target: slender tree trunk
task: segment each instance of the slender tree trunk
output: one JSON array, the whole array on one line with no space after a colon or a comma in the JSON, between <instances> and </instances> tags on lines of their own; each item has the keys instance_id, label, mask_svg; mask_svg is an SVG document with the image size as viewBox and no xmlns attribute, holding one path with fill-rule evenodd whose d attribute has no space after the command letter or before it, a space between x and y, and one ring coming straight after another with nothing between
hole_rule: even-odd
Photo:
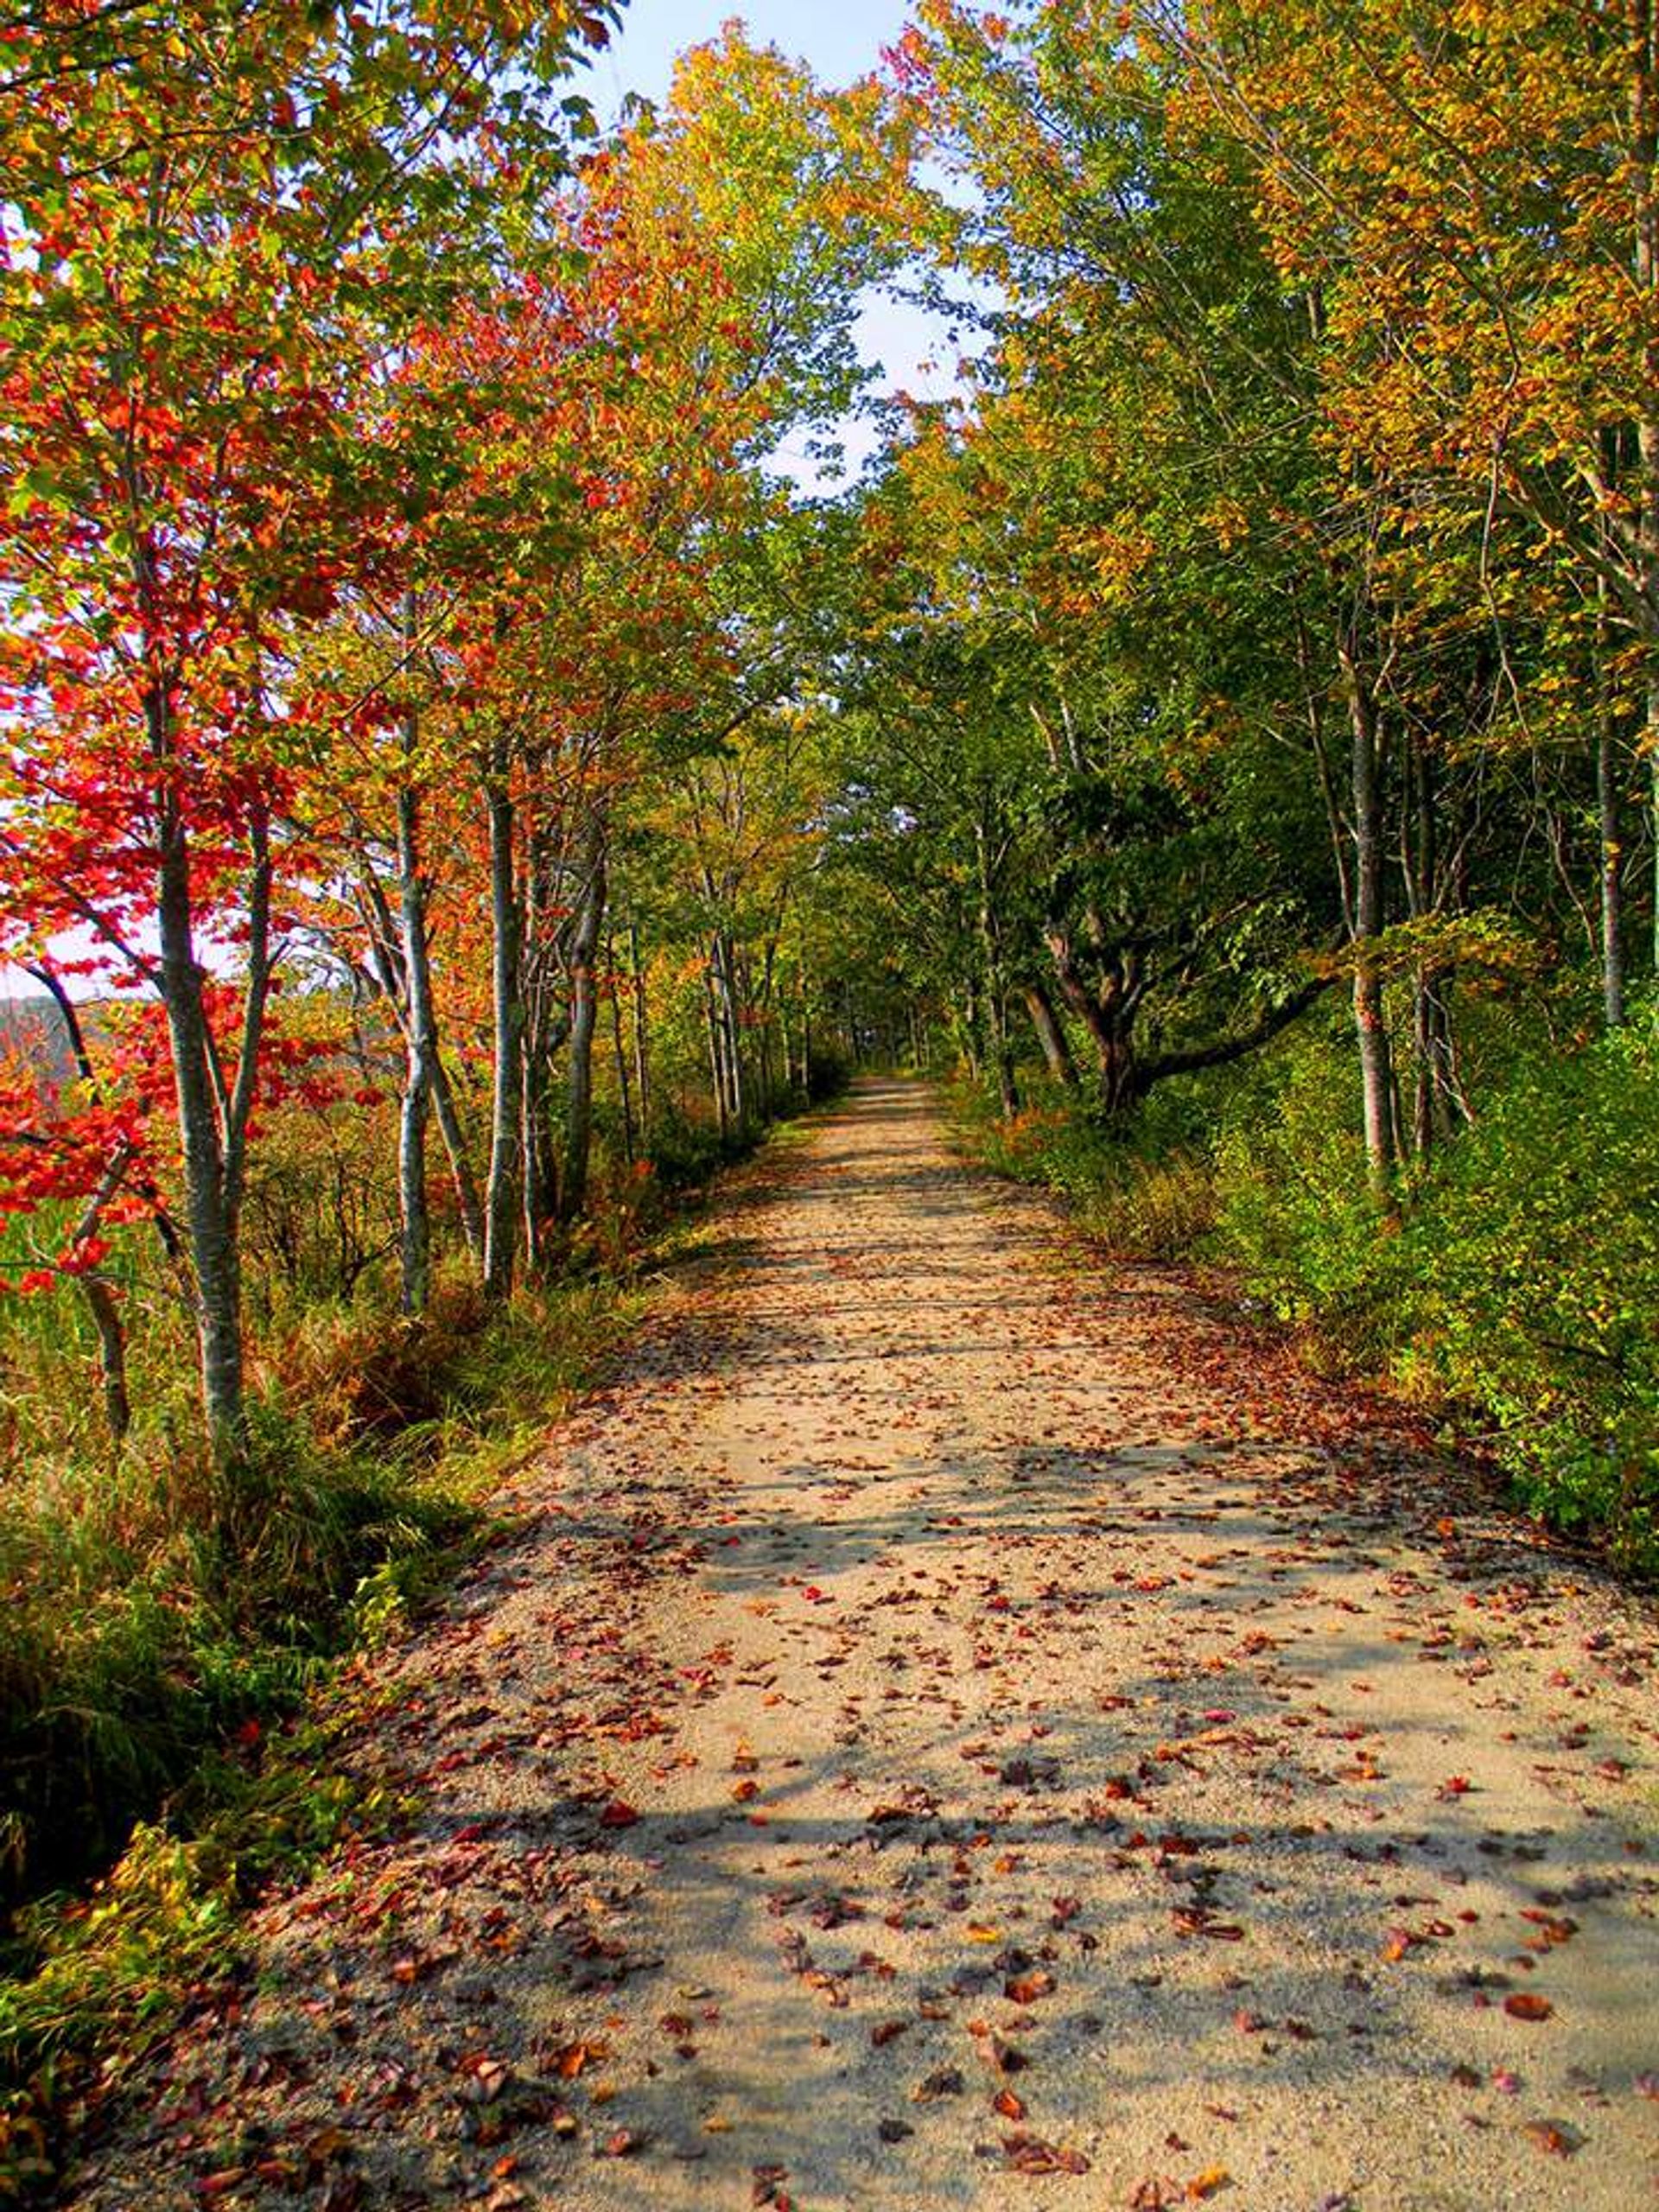
<instances>
[{"instance_id":1,"label":"slender tree trunk","mask_svg":"<svg viewBox=\"0 0 1659 2212\"><path fill-rule=\"evenodd\" d=\"M397 839L402 950L407 1003L405 1027L405 1076L400 1116L398 1162L401 1224L401 1303L405 1314L423 1313L430 1290L430 1233L427 1190L426 1141L436 1046L427 952L426 886L420 862L419 798L411 785L406 783L397 795ZM411 711L404 731L405 758L411 762L416 734Z\"/></svg>"},{"instance_id":2,"label":"slender tree trunk","mask_svg":"<svg viewBox=\"0 0 1659 2212\"><path fill-rule=\"evenodd\" d=\"M1052 1077L1064 1089L1073 1092L1078 1085L1077 1071L1065 1033L1050 997L1039 983L1031 982L1023 987L1022 995L1035 1033Z\"/></svg>"},{"instance_id":3,"label":"slender tree trunk","mask_svg":"<svg viewBox=\"0 0 1659 2212\"><path fill-rule=\"evenodd\" d=\"M99 1365L105 1404L105 1422L112 1441L118 1444L129 1432L131 1418L131 1405L127 1376L125 1336L118 1299L110 1284L92 1273L81 1278L81 1287L99 1343Z\"/></svg>"},{"instance_id":4,"label":"slender tree trunk","mask_svg":"<svg viewBox=\"0 0 1659 2212\"><path fill-rule=\"evenodd\" d=\"M169 1035L184 1169L187 1233L194 1277L202 1400L212 1447L222 1464L238 1457L245 1438L241 1274L238 1211L229 1190L225 1143L214 1083L203 974L194 952L188 838L170 771L173 747L163 685L158 679L145 696L152 754L164 775L158 790L157 916L162 990Z\"/></svg>"},{"instance_id":5,"label":"slender tree trunk","mask_svg":"<svg viewBox=\"0 0 1659 2212\"><path fill-rule=\"evenodd\" d=\"M549 1211L548 1192L557 1187L556 1160L547 1142L550 1048L543 1039L532 1043L531 1025L528 1018L520 1053L519 1114L519 1154L521 1164L519 1201L520 1233L524 1273L532 1279L540 1274L543 1259L543 1225Z\"/></svg>"},{"instance_id":6,"label":"slender tree trunk","mask_svg":"<svg viewBox=\"0 0 1659 2212\"><path fill-rule=\"evenodd\" d=\"M1339 649L1350 718L1353 853L1353 1006L1361 1077L1364 1135L1370 1180L1379 1198L1388 1197L1396 1161L1392 1074L1381 968L1370 947L1384 925L1384 859L1382 746L1375 704L1359 669L1356 650L1345 639Z\"/></svg>"},{"instance_id":7,"label":"slender tree trunk","mask_svg":"<svg viewBox=\"0 0 1659 2212\"><path fill-rule=\"evenodd\" d=\"M1606 589L1604 582L1600 591L1594 645L1596 710L1595 757L1598 800L1600 944L1605 1021L1609 1031L1621 1027L1624 1019L1624 977L1622 941L1622 848L1616 721L1605 660L1606 634Z\"/></svg>"},{"instance_id":8,"label":"slender tree trunk","mask_svg":"<svg viewBox=\"0 0 1659 2212\"><path fill-rule=\"evenodd\" d=\"M725 931L715 931L711 951L711 969L716 1017L721 1034L723 1064L728 1081L728 1106L730 1121L740 1132L747 1127L749 1111L746 1071L742 1055L741 1018L731 943Z\"/></svg>"},{"instance_id":9,"label":"slender tree trunk","mask_svg":"<svg viewBox=\"0 0 1659 2212\"><path fill-rule=\"evenodd\" d=\"M729 1120L728 1090L721 1049L720 1028L716 1014L711 963L704 970L704 1013L712 1090L716 1112L718 1131L723 1142L728 1132Z\"/></svg>"},{"instance_id":10,"label":"slender tree trunk","mask_svg":"<svg viewBox=\"0 0 1659 2212\"><path fill-rule=\"evenodd\" d=\"M637 925L631 915L629 924L630 963L632 982L632 1044L641 1149L649 1150L652 1116L648 1030L649 1012L645 975L641 961Z\"/></svg>"},{"instance_id":11,"label":"slender tree trunk","mask_svg":"<svg viewBox=\"0 0 1659 2212\"><path fill-rule=\"evenodd\" d=\"M983 1074L978 987L976 980L970 976L962 985L960 1010L957 1018L958 1033L963 1057L967 1063L970 1077L976 1084L982 1081Z\"/></svg>"},{"instance_id":12,"label":"slender tree trunk","mask_svg":"<svg viewBox=\"0 0 1659 2212\"><path fill-rule=\"evenodd\" d=\"M524 1025L521 980L522 948L515 875L513 803L506 785L506 762L496 760L487 783L492 926L492 991L493 1039L491 1147L485 1206L484 1287L491 1298L503 1298L512 1287L516 1256L519 1179L520 1065Z\"/></svg>"},{"instance_id":13,"label":"slender tree trunk","mask_svg":"<svg viewBox=\"0 0 1659 2212\"><path fill-rule=\"evenodd\" d=\"M987 988L987 1008L990 1054L995 1075L1000 1110L1004 1120L1014 1118L1020 1110L1021 1100L1015 1073L1005 1001L999 988Z\"/></svg>"},{"instance_id":14,"label":"slender tree trunk","mask_svg":"<svg viewBox=\"0 0 1659 2212\"><path fill-rule=\"evenodd\" d=\"M622 1109L624 1154L627 1164L632 1167L637 1156L637 1147L632 1082L622 1011L622 991L613 983L610 995L612 1042L620 1104ZM607 965L613 979L618 976L615 941L613 938L607 942Z\"/></svg>"},{"instance_id":15,"label":"slender tree trunk","mask_svg":"<svg viewBox=\"0 0 1659 2212\"><path fill-rule=\"evenodd\" d=\"M432 1102L439 1129L446 1150L468 1252L481 1263L485 1244L484 1211L474 1170L471 1151L442 1054L438 1052L432 1062Z\"/></svg>"},{"instance_id":16,"label":"slender tree trunk","mask_svg":"<svg viewBox=\"0 0 1659 2212\"><path fill-rule=\"evenodd\" d=\"M567 1224L578 1218L585 1208L590 1166L593 1124L592 1098L593 1046L598 1012L598 991L595 960L605 915L607 878L602 830L594 831L588 880L571 944L572 1007L568 1058L565 1156L560 1192L560 1218Z\"/></svg>"},{"instance_id":17,"label":"slender tree trunk","mask_svg":"<svg viewBox=\"0 0 1659 2212\"><path fill-rule=\"evenodd\" d=\"M1012 1119L1020 1110L1020 1100L1015 1075L1004 989L1001 935L994 898L994 876L987 825L982 817L976 822L976 849L979 882L978 925L984 969L984 988L988 1052L996 1084L1000 1109L1003 1119Z\"/></svg>"}]
</instances>

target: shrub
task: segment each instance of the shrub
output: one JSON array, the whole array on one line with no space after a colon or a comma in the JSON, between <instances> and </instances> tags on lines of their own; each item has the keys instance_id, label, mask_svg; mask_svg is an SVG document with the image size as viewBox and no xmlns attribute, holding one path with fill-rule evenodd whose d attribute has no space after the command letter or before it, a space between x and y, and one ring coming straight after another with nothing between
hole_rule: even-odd
<instances>
[{"instance_id":1,"label":"shrub","mask_svg":"<svg viewBox=\"0 0 1659 2212\"><path fill-rule=\"evenodd\" d=\"M1630 1556L1659 1557L1659 1027L1650 1014L1638 1025L1560 1061L1529 1060L1516 1065L1501 1097L1450 1154L1408 1234L1418 1296L1407 1364L1430 1375L1491 1421L1499 1452L1534 1507L1566 1528L1609 1528Z\"/></svg>"}]
</instances>

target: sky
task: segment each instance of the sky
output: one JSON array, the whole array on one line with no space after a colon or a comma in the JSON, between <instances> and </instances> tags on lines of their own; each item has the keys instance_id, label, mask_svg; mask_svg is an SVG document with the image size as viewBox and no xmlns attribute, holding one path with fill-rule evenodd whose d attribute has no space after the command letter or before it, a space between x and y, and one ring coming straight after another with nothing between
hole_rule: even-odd
<instances>
[{"instance_id":1,"label":"sky","mask_svg":"<svg viewBox=\"0 0 1659 2212\"><path fill-rule=\"evenodd\" d=\"M880 67L882 49L896 43L912 11L906 0L630 0L609 48L596 57L585 88L601 118L613 117L629 92L658 102L667 91L676 54L716 35L724 22L742 21L753 42L776 45L788 55L805 61L825 86L844 85ZM855 331L861 354L882 371L873 389L876 397L901 390L918 398L940 398L957 388L952 371L959 347L947 344L942 320L900 302L868 296L862 304ZM872 424L844 424L840 434L851 467L872 450L877 440ZM804 454L785 448L778 457L785 472L810 488L817 474Z\"/></svg>"},{"instance_id":2,"label":"sky","mask_svg":"<svg viewBox=\"0 0 1659 2212\"><path fill-rule=\"evenodd\" d=\"M909 15L903 0L752 0L749 5L721 4L719 0L634 0L625 10L621 29L592 69L593 96L602 111L610 108L629 90L658 100L666 90L674 56L684 48L711 39L727 20L741 20L755 43L776 44L791 56L806 60L822 80L839 86L878 67L881 48L896 41Z\"/></svg>"}]
</instances>

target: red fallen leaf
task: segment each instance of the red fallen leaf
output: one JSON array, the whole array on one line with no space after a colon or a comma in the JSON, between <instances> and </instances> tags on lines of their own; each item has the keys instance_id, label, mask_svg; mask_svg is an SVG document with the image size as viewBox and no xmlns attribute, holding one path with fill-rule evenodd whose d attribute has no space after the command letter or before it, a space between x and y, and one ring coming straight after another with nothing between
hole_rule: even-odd
<instances>
[{"instance_id":1,"label":"red fallen leaf","mask_svg":"<svg viewBox=\"0 0 1659 2212\"><path fill-rule=\"evenodd\" d=\"M1579 1923L1569 1916L1554 1915L1540 1908L1527 1908L1522 1910L1521 1916L1536 1926L1540 1933L1530 1940L1530 1947L1545 1949L1567 1942L1578 1931Z\"/></svg>"},{"instance_id":2,"label":"red fallen leaf","mask_svg":"<svg viewBox=\"0 0 1659 2212\"><path fill-rule=\"evenodd\" d=\"M632 1826L641 1816L635 1808L620 1799L612 1799L600 1814L600 1824L606 1828L619 1829Z\"/></svg>"},{"instance_id":3,"label":"red fallen leaf","mask_svg":"<svg viewBox=\"0 0 1659 2212\"><path fill-rule=\"evenodd\" d=\"M906 2032L910 2023L904 2019L891 2019L878 2024L871 2030L870 2039L873 2046L882 2049Z\"/></svg>"},{"instance_id":4,"label":"red fallen leaf","mask_svg":"<svg viewBox=\"0 0 1659 2212\"><path fill-rule=\"evenodd\" d=\"M1568 2157L1580 2148L1584 2139L1576 2131L1560 2123L1543 2119L1536 2119L1524 2123L1522 2132L1541 2151L1554 2156Z\"/></svg>"},{"instance_id":5,"label":"red fallen leaf","mask_svg":"<svg viewBox=\"0 0 1659 2212\"><path fill-rule=\"evenodd\" d=\"M1530 1993L1520 1993L1509 1995L1503 1999L1503 2011L1511 2017L1527 2022L1540 2022L1551 2017L1554 2009L1549 1999Z\"/></svg>"},{"instance_id":6,"label":"red fallen leaf","mask_svg":"<svg viewBox=\"0 0 1659 2212\"><path fill-rule=\"evenodd\" d=\"M1459 1775L1447 1777L1440 1786L1437 1791L1437 1797L1443 1801L1453 1800L1471 1792L1474 1786L1467 1777Z\"/></svg>"},{"instance_id":7,"label":"red fallen leaf","mask_svg":"<svg viewBox=\"0 0 1659 2212\"><path fill-rule=\"evenodd\" d=\"M608 2046L600 2042L577 2041L562 2047L552 2055L549 2063L561 2079L570 2080L577 2078L589 2064L601 2061L608 2056Z\"/></svg>"},{"instance_id":8,"label":"red fallen leaf","mask_svg":"<svg viewBox=\"0 0 1659 2212\"><path fill-rule=\"evenodd\" d=\"M1003 2148L1009 2169L1027 2175L1038 2176L1061 2173L1080 2175L1090 2171L1090 2162L1082 2153L1068 2148L1054 2145L1026 2133L1018 2133L1003 2138Z\"/></svg>"},{"instance_id":9,"label":"red fallen leaf","mask_svg":"<svg viewBox=\"0 0 1659 2212\"><path fill-rule=\"evenodd\" d=\"M745 1778L735 1784L731 1794L734 1801L746 1802L753 1800L759 1795L759 1783L752 1778Z\"/></svg>"},{"instance_id":10,"label":"red fallen leaf","mask_svg":"<svg viewBox=\"0 0 1659 2212\"><path fill-rule=\"evenodd\" d=\"M1012 2122L1020 2122L1027 2117L1027 2108L1023 2101L1012 2090L1005 2088L997 2093L992 2100L992 2108L1003 2118Z\"/></svg>"},{"instance_id":11,"label":"red fallen leaf","mask_svg":"<svg viewBox=\"0 0 1659 2212\"><path fill-rule=\"evenodd\" d=\"M1179 2182L1148 2176L1137 2183L1128 2200L1130 2212L1168 2212L1168 2209L1177 2206L1184 2198L1184 2187Z\"/></svg>"},{"instance_id":12,"label":"red fallen leaf","mask_svg":"<svg viewBox=\"0 0 1659 2212\"><path fill-rule=\"evenodd\" d=\"M240 2185L247 2178L248 2170L245 2165L224 2170L197 2180L193 2185L193 2194L205 2201L214 2201Z\"/></svg>"},{"instance_id":13,"label":"red fallen leaf","mask_svg":"<svg viewBox=\"0 0 1659 2212\"><path fill-rule=\"evenodd\" d=\"M645 2139L644 2136L628 2128L620 2128L608 2137L600 2150L600 2155L608 2158L618 2158L634 2155L643 2147Z\"/></svg>"},{"instance_id":14,"label":"red fallen leaf","mask_svg":"<svg viewBox=\"0 0 1659 2212\"><path fill-rule=\"evenodd\" d=\"M1045 1971L1039 1969L1029 1974L1011 1978L1004 1983L1004 1994L1007 1999L1016 2005L1027 2005L1052 1992L1055 1986L1052 1976Z\"/></svg>"},{"instance_id":15,"label":"red fallen leaf","mask_svg":"<svg viewBox=\"0 0 1659 2212\"><path fill-rule=\"evenodd\" d=\"M1177 1934L1184 1937L1197 1936L1217 1941L1237 1942L1244 1940L1245 1931L1241 1924L1212 1920L1202 1906L1177 1908L1172 1915Z\"/></svg>"}]
</instances>

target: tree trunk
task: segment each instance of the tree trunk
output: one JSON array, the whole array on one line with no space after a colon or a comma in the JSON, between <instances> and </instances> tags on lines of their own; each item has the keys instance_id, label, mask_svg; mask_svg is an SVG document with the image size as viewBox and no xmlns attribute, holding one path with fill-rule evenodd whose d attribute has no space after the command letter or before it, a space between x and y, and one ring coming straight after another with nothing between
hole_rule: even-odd
<instances>
[{"instance_id":1,"label":"tree trunk","mask_svg":"<svg viewBox=\"0 0 1659 2212\"><path fill-rule=\"evenodd\" d=\"M402 950L407 1003L405 1027L405 1075L400 1116L398 1166L401 1227L401 1305L404 1314L414 1315L424 1311L429 1292L430 1233L426 1179L426 1133L431 1103L431 1068L436 1052L426 940L426 886L420 865L419 800L412 786L406 783L397 795L397 839ZM405 757L412 756L416 734L412 712L404 730Z\"/></svg>"},{"instance_id":2,"label":"tree trunk","mask_svg":"<svg viewBox=\"0 0 1659 2212\"><path fill-rule=\"evenodd\" d=\"M572 1001L568 1062L565 1153L559 1198L560 1219L567 1224L578 1218L585 1207L590 1166L593 1122L592 1103L593 1046L598 1012L598 994L595 959L604 920L607 889L606 863L602 830L596 830L592 839L590 874L571 944L570 967Z\"/></svg>"},{"instance_id":3,"label":"tree trunk","mask_svg":"<svg viewBox=\"0 0 1659 2212\"><path fill-rule=\"evenodd\" d=\"M1078 1084L1077 1068L1065 1033L1050 997L1039 983L1033 982L1024 985L1022 995L1035 1033L1052 1077L1065 1090L1075 1092ZM912 1031L916 1023L912 1008Z\"/></svg>"},{"instance_id":4,"label":"tree trunk","mask_svg":"<svg viewBox=\"0 0 1659 2212\"><path fill-rule=\"evenodd\" d=\"M607 966L613 980L610 995L612 1044L623 1120L624 1155L631 1167L638 1156L632 1083L622 1012L622 992L616 982L618 972L614 936L607 941Z\"/></svg>"},{"instance_id":5,"label":"tree trunk","mask_svg":"<svg viewBox=\"0 0 1659 2212\"><path fill-rule=\"evenodd\" d=\"M648 1004L645 974L641 962L637 925L631 915L629 924L629 944L633 1000L632 1014L632 1046L640 1144L642 1151L649 1150L651 1122L650 1057L648 1038Z\"/></svg>"},{"instance_id":6,"label":"tree trunk","mask_svg":"<svg viewBox=\"0 0 1659 2212\"><path fill-rule=\"evenodd\" d=\"M1361 673L1353 642L1344 638L1339 649L1350 719L1353 854L1353 1007L1361 1076L1364 1137L1370 1180L1379 1198L1387 1198L1396 1161L1392 1073L1381 969L1370 947L1383 927L1382 750L1375 703Z\"/></svg>"},{"instance_id":7,"label":"tree trunk","mask_svg":"<svg viewBox=\"0 0 1659 2212\"><path fill-rule=\"evenodd\" d=\"M1106 984L1098 991L1090 988L1077 967L1068 935L1063 928L1052 923L1045 932L1057 980L1065 1001L1080 1020L1090 1039L1104 1112L1110 1117L1124 1113L1141 1095L1136 1062L1135 1025L1147 982L1143 963L1136 954L1115 958Z\"/></svg>"},{"instance_id":8,"label":"tree trunk","mask_svg":"<svg viewBox=\"0 0 1659 2212\"><path fill-rule=\"evenodd\" d=\"M447 1154L461 1220L464 1237L469 1253L481 1263L485 1246L484 1214L466 1134L441 1052L435 1053L431 1066L433 1108Z\"/></svg>"},{"instance_id":9,"label":"tree trunk","mask_svg":"<svg viewBox=\"0 0 1659 2212\"><path fill-rule=\"evenodd\" d=\"M716 1017L721 1036L721 1060L728 1084L727 1101L729 1121L740 1132L747 1127L749 1110L746 1071L742 1057L741 1019L731 943L725 931L717 930L712 944L710 969Z\"/></svg>"},{"instance_id":10,"label":"tree trunk","mask_svg":"<svg viewBox=\"0 0 1659 2212\"><path fill-rule=\"evenodd\" d=\"M1015 1072L1005 1001L1000 990L990 987L987 992L987 1012L990 1056L995 1074L1000 1112L1004 1120L1011 1120L1020 1111L1021 1101Z\"/></svg>"},{"instance_id":11,"label":"tree trunk","mask_svg":"<svg viewBox=\"0 0 1659 2212\"><path fill-rule=\"evenodd\" d=\"M194 1277L202 1402L213 1452L222 1465L236 1459L245 1439L238 1214L231 1192L213 1071L202 971L194 955L188 837L171 775L172 744L164 683L158 678L146 692L145 708L153 757L162 774L156 795L158 821L157 917L162 991L168 1031L184 1168L187 1233Z\"/></svg>"},{"instance_id":12,"label":"tree trunk","mask_svg":"<svg viewBox=\"0 0 1659 2212\"><path fill-rule=\"evenodd\" d=\"M520 1069L524 1023L521 983L521 946L514 859L515 809L506 785L506 761L497 757L486 785L492 916L492 991L493 1037L491 1148L485 1205L484 1287L487 1295L497 1300L510 1292L515 1267L519 1177Z\"/></svg>"},{"instance_id":13,"label":"tree trunk","mask_svg":"<svg viewBox=\"0 0 1659 2212\"><path fill-rule=\"evenodd\" d=\"M1001 932L994 899L994 883L999 870L992 867L988 827L982 817L976 822L976 848L979 887L978 925L984 969L984 994L988 1052L996 1084L1000 1111L1006 1121L1020 1112L1020 1099L1015 1075L1004 989Z\"/></svg>"},{"instance_id":14,"label":"tree trunk","mask_svg":"<svg viewBox=\"0 0 1659 2212\"><path fill-rule=\"evenodd\" d=\"M723 1143L728 1134L729 1120L727 1084L715 998L712 963L704 969L704 1014L712 1088L719 1133Z\"/></svg>"},{"instance_id":15,"label":"tree trunk","mask_svg":"<svg viewBox=\"0 0 1659 2212\"><path fill-rule=\"evenodd\" d=\"M1596 714L1595 760L1598 798L1600 944L1605 1021L1609 1031L1621 1027L1624 1019L1624 978L1622 942L1622 862L1620 807L1616 722L1606 666L1606 591L1605 582L1600 590L1594 645Z\"/></svg>"}]
</instances>

